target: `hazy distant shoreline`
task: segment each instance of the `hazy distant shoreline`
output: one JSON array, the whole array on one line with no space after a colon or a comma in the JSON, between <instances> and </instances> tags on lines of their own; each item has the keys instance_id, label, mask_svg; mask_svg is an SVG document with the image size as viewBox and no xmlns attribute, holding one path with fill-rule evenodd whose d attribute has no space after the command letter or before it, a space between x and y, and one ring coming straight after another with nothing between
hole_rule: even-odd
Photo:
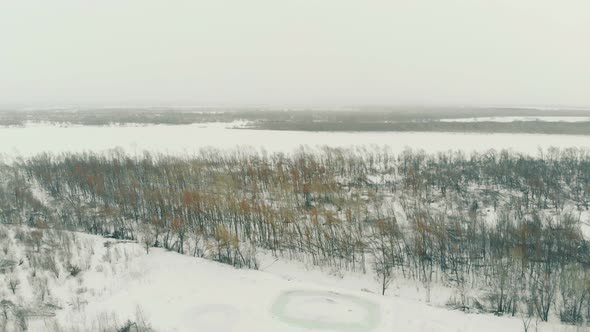
<instances>
[{"instance_id":1,"label":"hazy distant shoreline","mask_svg":"<svg viewBox=\"0 0 590 332\"><path fill-rule=\"evenodd\" d=\"M0 111L0 127L24 126L34 124L46 124L64 126L105 126L182 125L204 123L229 123L241 121L245 124L236 129L250 129L287 131L338 132L435 132L478 133L516 133L574 135L590 135L590 111L574 110L546 110L515 108L482 108L466 109L462 108L424 109L412 109L339 111L243 110L205 110L150 108L126 109L110 109L56 110ZM535 117L545 120L534 121ZM509 120L498 120L504 118Z\"/></svg>"}]
</instances>

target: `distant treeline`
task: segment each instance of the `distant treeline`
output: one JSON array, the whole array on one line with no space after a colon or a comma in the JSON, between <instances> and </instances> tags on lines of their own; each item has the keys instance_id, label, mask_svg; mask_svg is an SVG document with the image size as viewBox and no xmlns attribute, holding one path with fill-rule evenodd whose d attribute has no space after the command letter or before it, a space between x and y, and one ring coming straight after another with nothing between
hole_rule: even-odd
<instances>
[{"instance_id":1,"label":"distant treeline","mask_svg":"<svg viewBox=\"0 0 590 332\"><path fill-rule=\"evenodd\" d=\"M555 122L533 121L498 122L448 122L432 121L410 122L347 122L343 121L337 122L282 121L269 121L256 124L255 128L261 129L274 130L315 131L326 131L330 132L343 131L384 132L458 132L465 133L469 132L476 133L520 133L551 134L574 135L590 135L590 122Z\"/></svg>"},{"instance_id":2,"label":"distant treeline","mask_svg":"<svg viewBox=\"0 0 590 332\"><path fill-rule=\"evenodd\" d=\"M459 309L538 317L544 321L556 316L566 323L585 324L590 320L590 244L583 234L581 216L590 212L590 151L581 149L547 150L534 157L505 151L465 154L458 152L432 154L410 151L395 155L381 149L343 149L325 148L318 151L301 150L293 154L238 152L204 150L199 154L185 158L150 154L134 157L115 151L109 154L44 154L3 166L0 184L0 223L24 223L37 228L57 227L140 241L148 251L154 246L243 267L257 268L256 250L264 249L277 255L339 270L372 271L378 280L383 294L395 277L416 280L429 292L434 283L441 283L455 289L448 304Z\"/></svg>"},{"instance_id":3,"label":"distant treeline","mask_svg":"<svg viewBox=\"0 0 590 332\"><path fill-rule=\"evenodd\" d=\"M161 124L173 125L212 122L230 122L240 120L248 121L251 129L263 129L309 131L389 131L406 132L411 131L434 132L536 133L590 135L590 122L569 123L565 122L517 122L509 123L487 122L439 122L443 119L501 116L590 116L590 112L573 110L543 111L530 109L487 108L409 108L360 108L356 110L278 110L256 109L188 109L160 108L135 109L123 108L39 111L0 111L0 126L21 126L31 122L43 122L57 124L90 125Z\"/></svg>"}]
</instances>

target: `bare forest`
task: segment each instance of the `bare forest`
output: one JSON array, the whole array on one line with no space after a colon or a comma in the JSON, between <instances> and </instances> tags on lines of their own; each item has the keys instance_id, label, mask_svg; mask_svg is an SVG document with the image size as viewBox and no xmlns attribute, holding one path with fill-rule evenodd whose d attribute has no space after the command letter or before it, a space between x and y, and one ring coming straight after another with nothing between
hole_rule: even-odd
<instances>
[{"instance_id":1,"label":"bare forest","mask_svg":"<svg viewBox=\"0 0 590 332\"><path fill-rule=\"evenodd\" d=\"M554 318L568 324L584 325L590 322L590 245L582 216L590 210L590 151L581 149L543 150L533 157L504 150L469 154L458 152L431 154L411 150L395 155L378 148L301 150L294 153L232 152L210 149L191 156L181 157L145 153L133 156L117 151L106 154L45 154L0 165L0 223L26 225L34 229L27 237L32 249L50 239L55 230L75 230L117 239L140 242L148 254L154 246L183 254L206 258L241 268L258 269L257 252L266 251L275 256L339 270L373 274L384 295L395 280L413 280L429 290L432 285L441 284L453 288L453 294L447 301L449 307L468 312L484 312L546 321ZM18 287L18 280L10 283L13 293Z\"/></svg>"}]
</instances>

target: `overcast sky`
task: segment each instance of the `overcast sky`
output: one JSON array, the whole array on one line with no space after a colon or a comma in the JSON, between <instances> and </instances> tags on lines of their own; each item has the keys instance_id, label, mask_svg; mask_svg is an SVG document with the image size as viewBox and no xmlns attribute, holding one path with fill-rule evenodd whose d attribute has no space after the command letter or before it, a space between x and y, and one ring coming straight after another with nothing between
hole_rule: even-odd
<instances>
[{"instance_id":1,"label":"overcast sky","mask_svg":"<svg viewBox=\"0 0 590 332\"><path fill-rule=\"evenodd\" d=\"M249 106L408 105L590 106L590 0L234 0L91 0L0 0L0 104L45 105L241 105Z\"/></svg>"}]
</instances>

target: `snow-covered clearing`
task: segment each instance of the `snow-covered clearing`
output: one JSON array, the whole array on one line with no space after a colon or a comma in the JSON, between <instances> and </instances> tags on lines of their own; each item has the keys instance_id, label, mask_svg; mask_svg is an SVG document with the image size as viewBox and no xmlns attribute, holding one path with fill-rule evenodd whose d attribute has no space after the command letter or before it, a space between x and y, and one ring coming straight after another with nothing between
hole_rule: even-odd
<instances>
[{"instance_id":1,"label":"snow-covered clearing","mask_svg":"<svg viewBox=\"0 0 590 332\"><path fill-rule=\"evenodd\" d=\"M486 151L490 149L511 149L517 152L537 155L539 148L558 147L562 148L590 146L590 136L525 134L426 133L418 132L409 133L391 132L316 132L231 129L237 126L243 126L243 123L215 123L210 124L126 126L67 126L39 125L20 127L0 127L0 155L4 154L8 158L16 156L26 157L43 152L78 152L87 151L102 152L119 147L130 153L140 153L144 151L178 154L191 154L207 147L226 149L232 149L248 147L255 150L264 149L271 152L291 152L301 146L315 147L320 146L343 147L376 146L386 146L393 152L400 152L409 147L432 152L453 150L474 151Z\"/></svg>"},{"instance_id":2,"label":"snow-covered clearing","mask_svg":"<svg viewBox=\"0 0 590 332\"><path fill-rule=\"evenodd\" d=\"M485 314L468 314L439 307L436 303L428 305L416 299L395 293L385 297L372 293L379 288L369 275L356 274L335 276L316 269L309 271L300 262L276 261L269 255L261 255L263 271L236 269L227 265L153 248L147 255L137 243L117 242L92 235L65 232L71 246L76 249L68 259L82 267L82 271L75 276L62 271L57 276L41 270L34 271L29 260L32 254L17 238L18 228L6 227L1 230L11 238L9 255L23 259L21 263L14 268L10 275L17 276L21 283L13 295L1 281L0 296L26 308L30 308L38 291L31 282L39 278L49 278L48 291L43 300L47 308L58 308L54 315L28 317L29 331L59 330L64 331L97 331L112 322L123 322L141 317L156 331L209 331L214 332L287 331L408 331L522 331L522 322L519 318L501 317ZM569 330L565 325L539 323L539 331L560 331Z\"/></svg>"}]
</instances>

